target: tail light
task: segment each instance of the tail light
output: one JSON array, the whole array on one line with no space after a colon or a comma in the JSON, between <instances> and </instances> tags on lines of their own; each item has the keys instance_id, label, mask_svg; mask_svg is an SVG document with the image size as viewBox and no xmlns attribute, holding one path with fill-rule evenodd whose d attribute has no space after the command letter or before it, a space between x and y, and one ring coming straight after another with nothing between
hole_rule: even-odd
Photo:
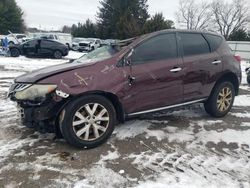
<instances>
[{"instance_id":1,"label":"tail light","mask_svg":"<svg viewBox=\"0 0 250 188\"><path fill-rule=\"evenodd\" d=\"M235 55L234 58L235 58L237 62L241 63L241 57L239 55Z\"/></svg>"}]
</instances>

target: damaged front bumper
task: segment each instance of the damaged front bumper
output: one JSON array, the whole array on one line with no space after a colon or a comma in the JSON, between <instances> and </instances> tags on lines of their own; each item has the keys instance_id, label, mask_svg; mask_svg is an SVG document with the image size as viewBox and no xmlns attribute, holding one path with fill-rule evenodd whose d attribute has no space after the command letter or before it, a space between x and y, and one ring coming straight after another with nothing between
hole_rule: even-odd
<instances>
[{"instance_id":1,"label":"damaged front bumper","mask_svg":"<svg viewBox=\"0 0 250 188\"><path fill-rule=\"evenodd\" d=\"M47 132L52 133L58 133L58 128L57 124L59 115L63 108L69 100L67 99L69 95L61 91L57 90L49 91L51 90L46 91L47 86L43 85L39 86L39 85L24 84L14 83L10 88L8 96L13 101L17 102L18 107L22 124L29 128L33 128L40 132L45 133Z\"/></svg>"},{"instance_id":2,"label":"damaged front bumper","mask_svg":"<svg viewBox=\"0 0 250 188\"><path fill-rule=\"evenodd\" d=\"M18 107L20 115L20 118L23 125L29 128L32 128L42 133L56 133L57 131L57 118L66 102L67 101L64 101L56 102L51 99L47 99L46 102L41 103L37 104L30 104L32 103L26 101L18 102Z\"/></svg>"}]
</instances>

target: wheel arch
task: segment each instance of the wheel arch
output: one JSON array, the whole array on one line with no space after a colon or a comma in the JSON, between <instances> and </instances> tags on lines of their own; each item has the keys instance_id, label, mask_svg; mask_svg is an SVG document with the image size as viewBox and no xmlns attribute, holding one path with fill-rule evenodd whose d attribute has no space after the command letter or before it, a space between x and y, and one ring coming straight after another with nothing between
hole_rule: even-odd
<instances>
[{"instance_id":1,"label":"wheel arch","mask_svg":"<svg viewBox=\"0 0 250 188\"><path fill-rule=\"evenodd\" d=\"M22 53L21 49L20 49L17 47L13 47L9 48L10 52L12 52L10 51L14 49L17 50L19 53L20 56Z\"/></svg>"},{"instance_id":2,"label":"wheel arch","mask_svg":"<svg viewBox=\"0 0 250 188\"><path fill-rule=\"evenodd\" d=\"M76 95L70 98L63 106L58 114L58 116L65 107L68 104L72 101L78 99L78 98L90 95L99 95L104 97L108 99L113 105L115 109L118 122L123 123L124 123L125 119L125 113L122 105L119 99L115 94L103 91L102 91L96 90L98 91L92 91L81 93L83 94Z\"/></svg>"},{"instance_id":3,"label":"wheel arch","mask_svg":"<svg viewBox=\"0 0 250 188\"><path fill-rule=\"evenodd\" d=\"M220 83L224 81L229 81L234 85L236 97L239 93L239 86L240 84L238 78L236 74L232 72L227 72L225 73L219 77L219 78L216 82L212 90L212 92L213 92L216 86Z\"/></svg>"}]
</instances>

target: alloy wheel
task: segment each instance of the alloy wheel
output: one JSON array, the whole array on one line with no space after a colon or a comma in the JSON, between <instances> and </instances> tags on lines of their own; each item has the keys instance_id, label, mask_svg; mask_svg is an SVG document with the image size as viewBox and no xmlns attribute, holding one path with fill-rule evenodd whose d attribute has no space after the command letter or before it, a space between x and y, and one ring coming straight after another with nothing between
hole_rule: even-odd
<instances>
[{"instance_id":1,"label":"alloy wheel","mask_svg":"<svg viewBox=\"0 0 250 188\"><path fill-rule=\"evenodd\" d=\"M60 51L57 51L54 53L54 57L57 59L61 59L62 57L62 55Z\"/></svg>"},{"instance_id":2,"label":"alloy wheel","mask_svg":"<svg viewBox=\"0 0 250 188\"><path fill-rule=\"evenodd\" d=\"M228 87L224 87L224 89L223 87L219 93L217 100L217 108L220 112L224 112L228 110L230 108L232 101L233 97L232 96L232 92L230 88Z\"/></svg>"},{"instance_id":3,"label":"alloy wheel","mask_svg":"<svg viewBox=\"0 0 250 188\"><path fill-rule=\"evenodd\" d=\"M72 124L75 135L80 139L86 141L92 141L97 139L101 137L106 131L109 125L110 117L108 112L106 108L100 104L96 103L88 103L76 111L75 115L74 115Z\"/></svg>"},{"instance_id":4,"label":"alloy wheel","mask_svg":"<svg viewBox=\"0 0 250 188\"><path fill-rule=\"evenodd\" d=\"M19 56L19 51L16 49L12 49L11 51L11 55L12 57L16 57Z\"/></svg>"}]
</instances>

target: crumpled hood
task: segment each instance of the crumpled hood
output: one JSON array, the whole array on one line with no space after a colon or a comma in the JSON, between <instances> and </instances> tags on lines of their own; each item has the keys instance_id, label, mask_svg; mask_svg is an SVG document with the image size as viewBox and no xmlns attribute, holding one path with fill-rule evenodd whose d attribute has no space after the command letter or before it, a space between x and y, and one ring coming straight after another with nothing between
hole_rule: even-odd
<instances>
[{"instance_id":1,"label":"crumpled hood","mask_svg":"<svg viewBox=\"0 0 250 188\"><path fill-rule=\"evenodd\" d=\"M80 67L83 67L92 65L96 63L97 62L93 62L89 63L69 63L52 66L36 70L26 74L20 76L15 79L15 82L20 83L35 83L50 76L60 73L76 69Z\"/></svg>"}]
</instances>

